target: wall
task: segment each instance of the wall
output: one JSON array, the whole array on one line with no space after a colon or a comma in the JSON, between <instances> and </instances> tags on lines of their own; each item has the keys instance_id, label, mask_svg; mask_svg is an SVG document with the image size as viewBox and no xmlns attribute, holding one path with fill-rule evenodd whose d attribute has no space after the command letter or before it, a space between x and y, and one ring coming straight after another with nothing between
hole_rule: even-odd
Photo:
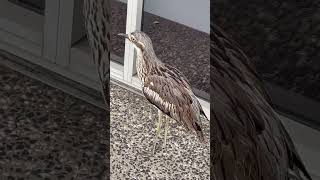
<instances>
[{"instance_id":1,"label":"wall","mask_svg":"<svg viewBox=\"0 0 320 180\"><path fill-rule=\"evenodd\" d=\"M145 7L144 11L157 15L170 20L174 21L204 32L209 33L210 31L210 0L144 0L144 7ZM126 0L118 0L125 3L128 1Z\"/></svg>"}]
</instances>

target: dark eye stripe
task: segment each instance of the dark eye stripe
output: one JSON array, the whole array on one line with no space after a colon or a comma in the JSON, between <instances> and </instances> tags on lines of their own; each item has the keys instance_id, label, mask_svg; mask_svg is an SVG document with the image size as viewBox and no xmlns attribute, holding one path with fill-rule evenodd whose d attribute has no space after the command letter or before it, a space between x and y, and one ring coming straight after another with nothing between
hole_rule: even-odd
<instances>
[{"instance_id":1,"label":"dark eye stripe","mask_svg":"<svg viewBox=\"0 0 320 180\"><path fill-rule=\"evenodd\" d=\"M143 45L141 43L137 43L137 45L142 51L143 49Z\"/></svg>"}]
</instances>

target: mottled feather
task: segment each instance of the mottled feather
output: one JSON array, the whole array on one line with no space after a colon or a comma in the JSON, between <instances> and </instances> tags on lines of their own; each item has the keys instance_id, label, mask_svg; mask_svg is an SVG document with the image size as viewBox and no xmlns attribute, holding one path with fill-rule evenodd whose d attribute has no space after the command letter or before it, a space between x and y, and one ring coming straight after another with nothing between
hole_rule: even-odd
<instances>
[{"instance_id":1,"label":"mottled feather","mask_svg":"<svg viewBox=\"0 0 320 180\"><path fill-rule=\"evenodd\" d=\"M196 103L196 99L192 98L185 88L169 77L152 75L147 77L143 85L143 92L148 101L155 105L159 109L164 113L175 120L182 125L188 130L195 130L199 138L202 142L204 139L203 134L200 125L199 117L200 113Z\"/></svg>"},{"instance_id":2,"label":"mottled feather","mask_svg":"<svg viewBox=\"0 0 320 180\"><path fill-rule=\"evenodd\" d=\"M88 40L92 53L93 61L96 66L98 74L101 84L103 92L102 93L105 103L107 112L109 110L110 96L110 89L109 85L110 77L109 65L110 59L110 34L111 24L110 17L111 9L109 0L85 0L84 2L83 11L84 19L87 35Z\"/></svg>"},{"instance_id":3,"label":"mottled feather","mask_svg":"<svg viewBox=\"0 0 320 180\"><path fill-rule=\"evenodd\" d=\"M283 126L279 117L272 107L270 99L263 87L262 82L258 76L252 63L235 42L230 38L218 27L212 24L211 29L211 82L211 109L213 116L211 120L214 126L212 143L215 148L212 156L213 164L213 175L218 180L287 180L294 176L300 179L311 179L302 162L298 154L290 137Z\"/></svg>"}]
</instances>

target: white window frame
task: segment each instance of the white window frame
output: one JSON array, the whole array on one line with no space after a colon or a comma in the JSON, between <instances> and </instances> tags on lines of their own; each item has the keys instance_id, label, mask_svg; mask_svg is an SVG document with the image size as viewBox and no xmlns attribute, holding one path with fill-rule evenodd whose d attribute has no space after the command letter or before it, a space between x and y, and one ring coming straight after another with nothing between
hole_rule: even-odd
<instances>
[{"instance_id":1,"label":"white window frame","mask_svg":"<svg viewBox=\"0 0 320 180\"><path fill-rule=\"evenodd\" d=\"M142 11L143 9L143 0L128 0L127 5L127 15L126 32L127 34L132 32L136 30L141 30ZM126 39L125 42L124 66L124 81L128 83L132 84L132 78L135 70L135 54L133 45Z\"/></svg>"},{"instance_id":2,"label":"white window frame","mask_svg":"<svg viewBox=\"0 0 320 180\"><path fill-rule=\"evenodd\" d=\"M43 44L43 49L42 51L43 57L47 59L52 62L55 62L57 50L57 44L58 28L59 20L60 4L60 0L53 1L47 0L46 0L45 5L45 13L44 15L45 19L44 23Z\"/></svg>"},{"instance_id":3,"label":"white window frame","mask_svg":"<svg viewBox=\"0 0 320 180\"><path fill-rule=\"evenodd\" d=\"M135 75L136 71L135 64L136 59L133 45L127 40L125 40L124 66L120 65L112 60L116 57L111 55L110 69L110 73L111 79L114 79L132 87L137 89L141 89L141 83L137 76ZM126 33L130 33L136 30L141 30L141 24L143 9L143 0L127 0L127 12L126 29ZM198 97L198 99L203 108L206 115L210 120L210 102Z\"/></svg>"}]
</instances>

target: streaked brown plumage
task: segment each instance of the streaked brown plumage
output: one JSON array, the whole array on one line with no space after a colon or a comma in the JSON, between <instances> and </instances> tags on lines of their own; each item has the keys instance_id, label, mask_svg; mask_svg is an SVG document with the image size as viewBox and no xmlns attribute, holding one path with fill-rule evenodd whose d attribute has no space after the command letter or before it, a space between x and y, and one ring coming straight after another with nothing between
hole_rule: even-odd
<instances>
[{"instance_id":1,"label":"streaked brown plumage","mask_svg":"<svg viewBox=\"0 0 320 180\"><path fill-rule=\"evenodd\" d=\"M102 87L103 92L102 92L104 99L107 111L109 111L110 94L109 91L110 73L109 69L110 55L110 22L111 24L110 17L111 9L109 0L85 0L84 3L83 12L85 20L85 26L87 31L87 35L90 47L92 52L94 63L96 64L97 70Z\"/></svg>"},{"instance_id":2,"label":"streaked brown plumage","mask_svg":"<svg viewBox=\"0 0 320 180\"><path fill-rule=\"evenodd\" d=\"M149 102L153 104L164 113L175 120L182 125L189 131L194 130L201 141L205 141L201 127L200 114L204 114L201 106L193 92L189 83L183 74L175 68L160 61L154 52L151 40L144 32L136 31L128 35L123 34L119 34L124 36L135 45L137 52L137 61L136 66L139 79L142 81L142 91Z\"/></svg>"},{"instance_id":3,"label":"streaked brown plumage","mask_svg":"<svg viewBox=\"0 0 320 180\"><path fill-rule=\"evenodd\" d=\"M265 91L253 65L248 58L234 41L227 36L220 28L215 25L211 24L211 93L211 108L212 116L211 120L213 124L211 130L213 134L211 141L215 151L211 154L213 170L212 175L218 180L277 180L300 179L311 179L300 158L289 135L282 124L277 114L272 107L270 99Z\"/></svg>"}]
</instances>

